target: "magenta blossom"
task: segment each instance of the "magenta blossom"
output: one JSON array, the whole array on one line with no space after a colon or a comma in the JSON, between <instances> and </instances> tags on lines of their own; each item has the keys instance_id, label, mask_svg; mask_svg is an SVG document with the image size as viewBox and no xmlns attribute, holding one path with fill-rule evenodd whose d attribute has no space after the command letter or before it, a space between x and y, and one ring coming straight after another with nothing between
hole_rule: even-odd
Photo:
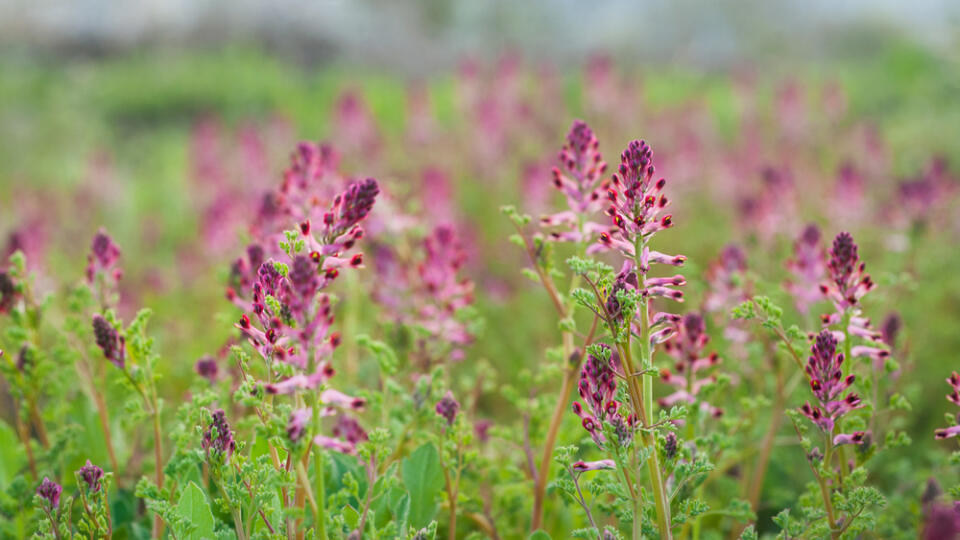
<instances>
[{"instance_id":1,"label":"magenta blossom","mask_svg":"<svg viewBox=\"0 0 960 540\"><path fill-rule=\"evenodd\" d=\"M664 343L664 350L675 359L675 374L668 369L661 370L661 379L677 389L673 393L658 400L661 407L668 407L680 402L693 404L698 402L697 396L703 387L716 381L716 377L697 375L701 372L718 364L720 360L716 353L705 354L704 349L709 341L703 317L696 313L689 313L679 322L674 324L676 335L673 339ZM701 400L699 405L715 417L721 416L723 411L719 408Z\"/></svg>"},{"instance_id":2,"label":"magenta blossom","mask_svg":"<svg viewBox=\"0 0 960 540\"><path fill-rule=\"evenodd\" d=\"M611 351L608 361L589 353L581 371L578 392L586 406L578 402L573 402L573 412L579 416L584 429L589 433L598 447L603 448L607 441L602 429L605 421L611 423L616 431L619 444L623 445L633 438L634 429L640 420L632 414L625 416L620 402L616 400L618 359L615 352Z\"/></svg>"},{"instance_id":3,"label":"magenta blossom","mask_svg":"<svg viewBox=\"0 0 960 540\"><path fill-rule=\"evenodd\" d=\"M438 415L444 418L449 426L452 426L459 411L460 405L454 397L451 391L447 391L443 398L435 405L435 410Z\"/></svg>"},{"instance_id":4,"label":"magenta blossom","mask_svg":"<svg viewBox=\"0 0 960 540\"><path fill-rule=\"evenodd\" d=\"M853 374L844 377L842 371L843 353L837 352L837 341L831 332L824 330L817 337L811 349L812 354L809 358L806 371L810 379L810 386L820 405L811 405L808 401L799 410L825 432L832 434L838 420L852 410L862 407L861 400L855 392L841 396L853 383L856 378ZM850 434L835 434L833 441L833 445L858 444L864 440L865 432L857 432Z\"/></svg>"},{"instance_id":5,"label":"magenta blossom","mask_svg":"<svg viewBox=\"0 0 960 540\"><path fill-rule=\"evenodd\" d=\"M236 448L236 443L233 437L233 433L226 419L224 410L220 409L213 412L212 420L203 436L202 447L206 452L208 457L212 454L215 456L225 456L228 460Z\"/></svg>"},{"instance_id":6,"label":"magenta blossom","mask_svg":"<svg viewBox=\"0 0 960 540\"><path fill-rule=\"evenodd\" d=\"M953 390L946 396L948 401L960 407L960 374L954 372L946 380ZM958 415L956 425L941 429L936 430L935 435L935 439L944 439L954 437L960 434L960 415Z\"/></svg>"},{"instance_id":7,"label":"magenta blossom","mask_svg":"<svg viewBox=\"0 0 960 540\"><path fill-rule=\"evenodd\" d=\"M97 314L92 317L92 324L97 345L102 350L104 357L120 369L123 369L125 365L125 338L102 316Z\"/></svg>"},{"instance_id":8,"label":"magenta blossom","mask_svg":"<svg viewBox=\"0 0 960 540\"><path fill-rule=\"evenodd\" d=\"M217 382L219 368L216 359L209 355L207 355L199 359L195 364L195 370L197 374L206 379L211 383Z\"/></svg>"},{"instance_id":9,"label":"magenta blossom","mask_svg":"<svg viewBox=\"0 0 960 540\"><path fill-rule=\"evenodd\" d=\"M816 225L810 224L804 229L799 238L794 242L793 255L786 263L787 270L791 273L791 277L785 284L785 288L793 297L798 311L804 314L808 313L811 305L821 300L823 295L819 287L826 275L827 268L825 251L821 243L821 234L819 229Z\"/></svg>"},{"instance_id":10,"label":"magenta blossom","mask_svg":"<svg viewBox=\"0 0 960 540\"><path fill-rule=\"evenodd\" d=\"M77 471L80 478L82 480L86 483L89 490L93 492L98 492L101 488L100 481L104 475L104 471L100 467L93 465L88 458L85 465Z\"/></svg>"},{"instance_id":11,"label":"magenta blossom","mask_svg":"<svg viewBox=\"0 0 960 540\"><path fill-rule=\"evenodd\" d=\"M567 136L567 142L559 154L560 167L552 168L554 186L564 194L568 206L568 210L541 218L541 224L550 227L562 227L562 231L551 232L549 238L556 241L585 242L610 228L588 220L603 209L605 202L605 193L607 182L602 179L607 165L603 160L598 148L599 144L597 138L587 124L579 120L574 122Z\"/></svg>"},{"instance_id":12,"label":"magenta blossom","mask_svg":"<svg viewBox=\"0 0 960 540\"><path fill-rule=\"evenodd\" d=\"M856 306L860 298L875 287L875 283L865 271L865 263L859 260L857 245L849 233L841 232L834 240L830 253L830 258L828 263L829 281L820 285L821 292L833 302L839 312L849 307Z\"/></svg>"},{"instance_id":13,"label":"magenta blossom","mask_svg":"<svg viewBox=\"0 0 960 540\"><path fill-rule=\"evenodd\" d=\"M45 477L36 491L37 495L38 495L49 503L51 507L58 507L62 490L61 486L47 477Z\"/></svg>"},{"instance_id":14,"label":"magenta blossom","mask_svg":"<svg viewBox=\"0 0 960 540\"><path fill-rule=\"evenodd\" d=\"M616 469L616 462L613 460L600 460L598 461L593 461L589 462L579 461L575 462L572 466L573 472L581 473L589 471L604 470Z\"/></svg>"},{"instance_id":15,"label":"magenta blossom","mask_svg":"<svg viewBox=\"0 0 960 540\"><path fill-rule=\"evenodd\" d=\"M873 359L875 369L881 369L883 360L889 356L889 351L883 346L882 335L871 328L870 320L861 314L859 300L876 286L869 275L865 273L865 263L859 260L857 245L850 234L842 232L835 238L828 263L829 281L821 285L821 292L833 302L836 312L821 316L824 327L843 323L845 316L849 319L847 329L835 332L838 339L845 337L845 333L868 341L874 344L853 346L849 353L854 357L864 357Z\"/></svg>"}]
</instances>

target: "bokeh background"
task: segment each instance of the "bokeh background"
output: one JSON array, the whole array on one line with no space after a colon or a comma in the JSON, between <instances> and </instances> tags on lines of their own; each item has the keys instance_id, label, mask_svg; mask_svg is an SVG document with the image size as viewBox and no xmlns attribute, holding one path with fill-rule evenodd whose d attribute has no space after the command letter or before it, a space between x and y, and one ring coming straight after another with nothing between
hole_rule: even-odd
<instances>
[{"instance_id":1,"label":"bokeh background","mask_svg":"<svg viewBox=\"0 0 960 540\"><path fill-rule=\"evenodd\" d=\"M0 1L0 251L23 249L46 291L81 279L90 237L104 225L124 249L123 309L127 318L142 304L154 308L158 342L167 366L163 384L173 393L187 388L195 360L225 343L235 314L222 296L230 262L243 250L244 226L266 190L277 183L296 140L328 140L343 154L344 169L358 176L376 176L410 216L454 221L468 245L467 273L477 284L477 306L487 325L467 356L492 363L507 379L517 369L535 367L542 350L557 340L546 297L522 278L523 254L505 239L512 229L498 208L509 202L534 215L558 207L548 171L573 119L584 118L597 130L606 160L613 163L629 139L644 137L655 147L660 172L672 180L676 227L668 251L688 254L693 282L688 306L697 306L709 286L697 281L729 242L747 247L754 291L791 305L780 286L793 240L807 222L818 223L828 239L842 229L852 230L881 289L870 295L866 312L879 321L895 310L905 322L896 348L910 376L902 391L915 399L908 422L917 468L929 469L946 452L932 442L932 429L943 424L945 376L960 365L960 212L956 197L960 167L960 4L946 0L693 2L449 1L348 0L73 2ZM378 323L366 292L378 285L369 270L340 291L362 306L345 319L352 329L377 334ZM512 414L493 396L482 404L494 419ZM439 192L450 202L445 216L430 202ZM804 483L800 469L771 471ZM813 320L790 312L789 320L813 329ZM792 495L774 492L771 508Z\"/></svg>"}]
</instances>

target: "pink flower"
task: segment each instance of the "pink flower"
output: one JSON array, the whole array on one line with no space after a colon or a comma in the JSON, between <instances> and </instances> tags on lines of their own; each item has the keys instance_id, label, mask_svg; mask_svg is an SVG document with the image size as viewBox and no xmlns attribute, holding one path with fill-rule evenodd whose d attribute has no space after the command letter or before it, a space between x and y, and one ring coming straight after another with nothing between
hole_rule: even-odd
<instances>
[{"instance_id":1,"label":"pink flower","mask_svg":"<svg viewBox=\"0 0 960 540\"><path fill-rule=\"evenodd\" d=\"M575 462L572 466L573 471L579 473L590 471L616 469L616 464L614 460L601 460L597 461L588 462L580 461Z\"/></svg>"},{"instance_id":2,"label":"pink flower","mask_svg":"<svg viewBox=\"0 0 960 540\"><path fill-rule=\"evenodd\" d=\"M947 395L947 400L960 407L960 374L953 372L950 377L946 379L947 383L951 386L952 392ZM954 437L960 434L960 415L958 415L956 425L941 429L935 430L935 439L944 439Z\"/></svg>"},{"instance_id":3,"label":"pink flower","mask_svg":"<svg viewBox=\"0 0 960 540\"><path fill-rule=\"evenodd\" d=\"M697 402L696 396L705 385L715 382L716 377L712 376L706 377L698 376L698 373L718 364L720 360L716 353L704 354L703 350L709 341L703 317L695 313L689 313L680 321L673 324L675 337L664 343L664 351L676 359L675 367L676 373L672 373L667 369L661 370L661 380L678 389L673 393L660 399L659 404L665 408L680 402L693 404ZM717 417L722 416L723 410L701 401L700 406L709 411L712 416Z\"/></svg>"},{"instance_id":4,"label":"pink flower","mask_svg":"<svg viewBox=\"0 0 960 540\"><path fill-rule=\"evenodd\" d=\"M856 306L860 298L875 287L875 283L865 271L865 263L860 261L857 246L850 234L842 231L834 240L828 264L829 275L830 281L821 285L821 292L833 302L839 312L849 307Z\"/></svg>"},{"instance_id":5,"label":"pink flower","mask_svg":"<svg viewBox=\"0 0 960 540\"><path fill-rule=\"evenodd\" d=\"M103 353L105 358L122 370L125 365L125 338L119 334L117 330L101 315L97 314L92 317L92 324L95 336L96 343Z\"/></svg>"},{"instance_id":6,"label":"pink flower","mask_svg":"<svg viewBox=\"0 0 960 540\"><path fill-rule=\"evenodd\" d=\"M861 400L857 394L851 393L841 397L842 393L852 385L856 378L853 374L844 377L842 373L843 353L837 353L837 340L831 332L824 330L817 337L811 349L812 354L809 358L806 371L810 379L810 386L820 405L804 404L799 410L825 432L832 432L838 420L850 411L862 407ZM863 440L863 433L847 435L835 435L834 444L848 444Z\"/></svg>"},{"instance_id":7,"label":"pink flower","mask_svg":"<svg viewBox=\"0 0 960 540\"><path fill-rule=\"evenodd\" d=\"M100 481L105 473L100 467L94 466L88 458L85 465L77 471L80 478L82 480L86 483L89 490L93 492L98 492L101 488Z\"/></svg>"},{"instance_id":8,"label":"pink flower","mask_svg":"<svg viewBox=\"0 0 960 540\"><path fill-rule=\"evenodd\" d=\"M615 352L610 351L610 357L607 361L589 353L582 369L578 386L579 394L586 404L586 408L579 402L574 402L572 408L574 413L581 418L581 422L584 428L591 436L598 447L603 448L607 441L603 431L604 421L613 424L618 439L617 443L623 445L633 438L634 427L638 424L638 419L632 414L624 416L622 405L615 399L617 386L616 375L619 360Z\"/></svg>"},{"instance_id":9,"label":"pink flower","mask_svg":"<svg viewBox=\"0 0 960 540\"><path fill-rule=\"evenodd\" d=\"M62 490L61 486L55 482L51 481L48 477L44 477L42 482L36 491L37 494L48 502L52 508L58 507Z\"/></svg>"},{"instance_id":10,"label":"pink flower","mask_svg":"<svg viewBox=\"0 0 960 540\"><path fill-rule=\"evenodd\" d=\"M312 414L310 409L303 408L295 410L292 412L286 428L287 435L291 442L297 442L302 438L306 431L307 425L311 418Z\"/></svg>"},{"instance_id":11,"label":"pink flower","mask_svg":"<svg viewBox=\"0 0 960 540\"><path fill-rule=\"evenodd\" d=\"M208 427L203 436L202 447L207 452L208 459L212 452L216 456L224 456L229 459L236 447L232 431L227 421L223 410L216 410L213 414L211 422Z\"/></svg>"},{"instance_id":12,"label":"pink flower","mask_svg":"<svg viewBox=\"0 0 960 540\"><path fill-rule=\"evenodd\" d=\"M449 426L452 426L461 406L454 397L451 391L447 391L443 398L435 405L435 410L438 415L444 418Z\"/></svg>"},{"instance_id":13,"label":"pink flower","mask_svg":"<svg viewBox=\"0 0 960 540\"><path fill-rule=\"evenodd\" d=\"M212 383L216 382L219 370L217 362L212 356L207 355L197 361L195 365L195 369L196 373L207 380Z\"/></svg>"},{"instance_id":14,"label":"pink flower","mask_svg":"<svg viewBox=\"0 0 960 540\"><path fill-rule=\"evenodd\" d=\"M794 243L794 252L792 258L787 261L786 266L792 277L785 284L785 288L793 297L798 310L804 314L808 313L810 306L823 298L819 287L825 277L827 268L825 251L821 244L821 234L819 229L816 225L810 224L805 228L800 236Z\"/></svg>"},{"instance_id":15,"label":"pink flower","mask_svg":"<svg viewBox=\"0 0 960 540\"><path fill-rule=\"evenodd\" d=\"M574 122L567 136L567 142L559 154L560 167L555 167L552 172L554 186L564 194L568 207L566 211L543 217L540 224L550 227L562 227L563 231L550 233L549 238L556 241L583 242L590 240L595 234L605 231L607 227L586 220L603 209L607 182L601 179L607 167L598 149L598 140L587 124L579 120Z\"/></svg>"}]
</instances>

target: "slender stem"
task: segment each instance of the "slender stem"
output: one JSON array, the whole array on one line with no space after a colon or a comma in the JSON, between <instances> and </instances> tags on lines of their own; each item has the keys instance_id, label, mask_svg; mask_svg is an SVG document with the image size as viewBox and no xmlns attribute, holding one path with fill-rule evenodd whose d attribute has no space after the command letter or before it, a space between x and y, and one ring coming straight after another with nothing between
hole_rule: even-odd
<instances>
[{"instance_id":1,"label":"slender stem","mask_svg":"<svg viewBox=\"0 0 960 540\"><path fill-rule=\"evenodd\" d=\"M158 409L155 395L153 415L155 467L155 480L158 487L162 489L164 480L162 450L162 437L160 423L160 413ZM153 528L154 538L161 538L163 527L163 522L159 514L155 514L154 519Z\"/></svg>"},{"instance_id":2,"label":"slender stem","mask_svg":"<svg viewBox=\"0 0 960 540\"><path fill-rule=\"evenodd\" d=\"M19 411L15 411L14 413L17 430L27 454L29 467L34 480L38 479L35 460L30 437L27 428L23 422Z\"/></svg>"},{"instance_id":3,"label":"slender stem","mask_svg":"<svg viewBox=\"0 0 960 540\"><path fill-rule=\"evenodd\" d=\"M580 364L585 353L587 347L592 341L598 326L599 316L595 316L589 333L584 342L583 349L577 357L569 356L560 393L555 404L541 458L539 470L535 477L534 518L533 530L538 529L542 518L543 504L552 456L560 426L567 411L570 397L577 383ZM565 333L564 338L571 337L569 333Z\"/></svg>"},{"instance_id":4,"label":"slender stem","mask_svg":"<svg viewBox=\"0 0 960 540\"><path fill-rule=\"evenodd\" d=\"M62 538L59 530L57 522L48 508L47 508L45 502L44 506L44 510L50 520L51 526L52 531L56 540L60 540Z\"/></svg>"},{"instance_id":5,"label":"slender stem","mask_svg":"<svg viewBox=\"0 0 960 540\"><path fill-rule=\"evenodd\" d=\"M640 351L643 371L642 377L643 393L634 397L637 401L644 403L641 412L645 430L643 437L645 444L650 451L650 455L647 462L654 499L660 533L663 540L672 540L672 527L669 502L666 498L664 484L660 467L655 437L652 433L646 430L652 423L653 398L652 391L652 377L649 372L652 367L652 358L653 352L650 340L649 299L641 294L640 307L641 316ZM635 241L635 267L639 272L644 268L639 259L646 247L646 240L641 237ZM637 378L630 359L630 372L625 374L629 380ZM628 347L630 339L628 335Z\"/></svg>"},{"instance_id":6,"label":"slender stem","mask_svg":"<svg viewBox=\"0 0 960 540\"><path fill-rule=\"evenodd\" d=\"M120 471L110 432L109 421L109 413L102 395L92 383L92 376L91 378L91 390L97 409L101 425L104 435L104 440L110 461L114 471L119 475Z\"/></svg>"},{"instance_id":7,"label":"slender stem","mask_svg":"<svg viewBox=\"0 0 960 540\"><path fill-rule=\"evenodd\" d=\"M50 445L44 422L40 414L37 403L34 398L29 398L29 412L34 425L36 429L38 438L44 449L48 449Z\"/></svg>"},{"instance_id":8,"label":"slender stem","mask_svg":"<svg viewBox=\"0 0 960 540\"><path fill-rule=\"evenodd\" d=\"M318 521L319 513L318 507L310 486L310 480L306 470L302 461L296 459L296 470L302 487L314 517L315 522Z\"/></svg>"},{"instance_id":9,"label":"slender stem","mask_svg":"<svg viewBox=\"0 0 960 540\"><path fill-rule=\"evenodd\" d=\"M590 510L589 506L586 502L579 484L578 477L580 476L572 471L568 467L568 472L572 478L577 492L578 502L584 510L591 526L598 534L598 540L600 540L600 529L598 528Z\"/></svg>"},{"instance_id":10,"label":"slender stem","mask_svg":"<svg viewBox=\"0 0 960 540\"><path fill-rule=\"evenodd\" d=\"M314 453L315 464L316 486L318 501L318 516L316 525L318 538L322 540L327 540L327 536L325 516L325 503L326 499L325 492L325 477L323 449L319 446L317 446ZM369 485L368 492L372 487L372 480Z\"/></svg>"}]
</instances>

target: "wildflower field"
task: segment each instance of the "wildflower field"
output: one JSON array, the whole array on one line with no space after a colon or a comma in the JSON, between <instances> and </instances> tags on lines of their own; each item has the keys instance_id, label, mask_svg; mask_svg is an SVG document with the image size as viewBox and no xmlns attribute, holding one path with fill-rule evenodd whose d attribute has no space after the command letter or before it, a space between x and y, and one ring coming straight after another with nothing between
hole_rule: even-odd
<instances>
[{"instance_id":1,"label":"wildflower field","mask_svg":"<svg viewBox=\"0 0 960 540\"><path fill-rule=\"evenodd\" d=\"M960 535L960 147L960 65L908 45L892 45L867 62L778 70L743 68L713 71L634 68L599 54L571 64L549 65L515 54L463 60L457 69L415 79L336 65L312 70L244 49L164 57L147 54L67 63L3 56L0 81L0 538L230 539L757 539L951 539Z\"/></svg>"}]
</instances>

